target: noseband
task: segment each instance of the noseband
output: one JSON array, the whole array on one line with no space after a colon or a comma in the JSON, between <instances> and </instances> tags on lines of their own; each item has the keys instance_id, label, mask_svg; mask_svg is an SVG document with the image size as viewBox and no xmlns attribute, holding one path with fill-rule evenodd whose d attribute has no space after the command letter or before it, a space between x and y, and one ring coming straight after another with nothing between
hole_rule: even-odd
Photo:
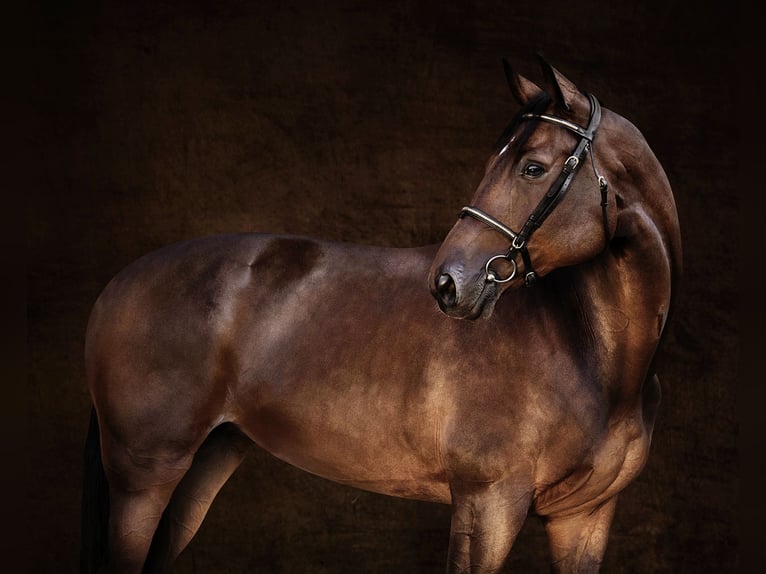
<instances>
[{"instance_id":1,"label":"noseband","mask_svg":"<svg viewBox=\"0 0 766 574\"><path fill-rule=\"evenodd\" d=\"M607 216L607 196L608 186L605 178L598 173L592 151L593 140L601 119L601 107L594 95L588 94L590 105L590 117L588 127L584 128L574 123L559 117L542 114L528 113L521 116L521 120L541 120L565 128L579 136L579 141L572 153L565 161L561 172L548 191L528 218L518 233L492 216L474 207L468 206L461 210L459 217L469 216L485 224L510 240L511 246L507 253L493 256L485 263L485 273L487 282L504 283L514 278L517 272L517 265L515 259L517 253L521 254L525 273L524 282L526 286L531 286L537 279L527 248L527 243L531 235L546 219L567 192L587 152L591 151L591 164L600 186L602 212L606 242L609 240L609 226ZM491 269L491 264L498 259L505 259L512 264L513 269L509 277L501 278Z\"/></svg>"}]
</instances>

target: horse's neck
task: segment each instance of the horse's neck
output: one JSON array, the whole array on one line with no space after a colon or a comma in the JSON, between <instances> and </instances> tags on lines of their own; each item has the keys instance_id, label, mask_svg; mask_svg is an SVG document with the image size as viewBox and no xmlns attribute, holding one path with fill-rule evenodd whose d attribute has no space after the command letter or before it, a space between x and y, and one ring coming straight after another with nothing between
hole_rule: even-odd
<instances>
[{"instance_id":1,"label":"horse's neck","mask_svg":"<svg viewBox=\"0 0 766 574\"><path fill-rule=\"evenodd\" d=\"M595 356L608 358L595 366L601 378L623 394L636 396L647 375L669 314L672 297L671 289L677 272L677 230L674 207L665 213L658 213L656 209L637 201L623 206L618 215L619 219L616 234L609 248L594 260L576 267L571 278L577 304L587 326L587 334L596 351Z\"/></svg>"}]
</instances>

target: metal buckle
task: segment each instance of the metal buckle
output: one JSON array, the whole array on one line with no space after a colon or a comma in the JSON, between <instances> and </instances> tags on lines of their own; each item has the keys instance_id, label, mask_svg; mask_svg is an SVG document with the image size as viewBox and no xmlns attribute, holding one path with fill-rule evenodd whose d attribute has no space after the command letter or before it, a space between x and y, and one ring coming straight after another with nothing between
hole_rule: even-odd
<instances>
[{"instance_id":1,"label":"metal buckle","mask_svg":"<svg viewBox=\"0 0 766 574\"><path fill-rule=\"evenodd\" d=\"M572 154L565 162L563 168L569 172L572 172L578 167L580 159Z\"/></svg>"}]
</instances>

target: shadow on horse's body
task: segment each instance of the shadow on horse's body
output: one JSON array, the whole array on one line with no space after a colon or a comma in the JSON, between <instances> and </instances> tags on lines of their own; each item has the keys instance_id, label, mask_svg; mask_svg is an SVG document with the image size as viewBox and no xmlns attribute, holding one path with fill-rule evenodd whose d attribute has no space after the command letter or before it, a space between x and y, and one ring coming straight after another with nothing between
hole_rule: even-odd
<instances>
[{"instance_id":1,"label":"shadow on horse's body","mask_svg":"<svg viewBox=\"0 0 766 574\"><path fill-rule=\"evenodd\" d=\"M105 550L93 540L89 486L85 493L83 570L121 572L165 572L195 534L215 496L254 443L293 465L335 481L384 494L448 503L453 507L448 572L497 572L531 508L544 519L556 572L596 572L602 558L617 495L640 471L647 458L660 387L651 366L671 305L671 285L680 270L680 243L674 204L665 174L636 128L606 109L596 139L587 140L615 197L602 210L595 198L599 173L584 166L562 187L568 198L526 244L497 259L493 255L509 247L492 212L519 226L545 191L556 188L558 171L578 137L555 124L558 118L587 125L588 100L557 72L543 64L552 97L508 69L512 91L528 112L534 102L560 114L519 117L490 161L468 217L461 218L442 245L413 249L363 247L296 237L247 234L218 236L179 243L145 256L114 277L93 308L86 340L86 367L95 409L91 435L97 480L101 456L110 499L98 518L109 535ZM500 297L524 278L501 279L534 266L535 286Z\"/></svg>"}]
</instances>

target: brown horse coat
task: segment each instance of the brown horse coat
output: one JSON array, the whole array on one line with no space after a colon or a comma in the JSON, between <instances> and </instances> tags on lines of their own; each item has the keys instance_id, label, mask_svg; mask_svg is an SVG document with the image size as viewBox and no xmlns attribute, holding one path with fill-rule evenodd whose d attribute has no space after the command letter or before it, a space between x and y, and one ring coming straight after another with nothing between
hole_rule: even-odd
<instances>
[{"instance_id":1,"label":"brown horse coat","mask_svg":"<svg viewBox=\"0 0 766 574\"><path fill-rule=\"evenodd\" d=\"M407 250L367 247L297 237L244 234L202 238L166 247L135 262L111 280L94 307L85 340L88 382L97 415L103 466L109 487L108 550L83 556L84 566L99 558L113 572L166 571L194 535L214 497L254 443L293 465L335 481L384 494L448 503L453 506L448 572L498 572L530 508L544 518L556 572L596 572L603 554L617 494L640 472L647 458L660 387L651 367L671 306L673 287L680 271L680 238L671 190L662 169L640 133L626 120L606 109L591 152L610 185L608 245L606 249L595 174L583 165L562 203L528 241L529 253L540 279L532 289L518 289L521 279L499 284L486 280L485 261L509 247L502 236L475 219L461 218L441 245ZM540 122L524 141L493 155L472 202L518 229L552 181L576 139L567 130ZM551 114L587 125L588 100L564 77L545 64ZM510 72L511 88L523 106L542 91L531 82ZM451 293L445 293L437 279L449 275Z\"/></svg>"}]
</instances>

